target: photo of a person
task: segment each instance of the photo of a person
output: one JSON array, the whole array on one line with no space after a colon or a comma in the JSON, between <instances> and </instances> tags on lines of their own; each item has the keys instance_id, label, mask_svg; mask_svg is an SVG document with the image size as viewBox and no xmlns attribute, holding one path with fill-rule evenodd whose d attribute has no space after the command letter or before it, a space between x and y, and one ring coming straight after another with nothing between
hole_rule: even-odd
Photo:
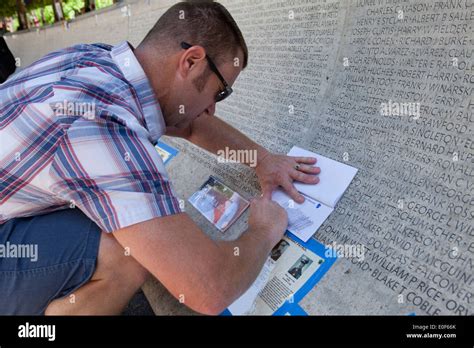
<instances>
[{"instance_id":1,"label":"photo of a person","mask_svg":"<svg viewBox=\"0 0 474 348\"><path fill-rule=\"evenodd\" d=\"M272 260L276 261L280 258L284 251L288 248L289 244L287 241L283 240L281 240L272 250L270 256Z\"/></svg>"},{"instance_id":2,"label":"photo of a person","mask_svg":"<svg viewBox=\"0 0 474 348\"><path fill-rule=\"evenodd\" d=\"M291 275L296 279L299 279L303 273L309 266L313 261L306 256L307 255L302 255L294 265L292 266L288 272Z\"/></svg>"}]
</instances>

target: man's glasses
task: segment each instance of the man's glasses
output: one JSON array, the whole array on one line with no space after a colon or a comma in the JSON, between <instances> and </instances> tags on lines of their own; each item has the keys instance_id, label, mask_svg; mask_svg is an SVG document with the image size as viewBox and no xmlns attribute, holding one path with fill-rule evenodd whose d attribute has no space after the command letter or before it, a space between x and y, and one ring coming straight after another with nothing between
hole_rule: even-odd
<instances>
[{"instance_id":1,"label":"man's glasses","mask_svg":"<svg viewBox=\"0 0 474 348\"><path fill-rule=\"evenodd\" d=\"M215 102L218 102L223 100L232 94L233 90L228 84L223 77L210 57L206 54L206 58L210 68L217 76L222 83L224 87L224 90L223 90L217 94L215 98ZM181 42L181 46L183 49L187 49L192 47L193 46L185 42Z\"/></svg>"}]
</instances>

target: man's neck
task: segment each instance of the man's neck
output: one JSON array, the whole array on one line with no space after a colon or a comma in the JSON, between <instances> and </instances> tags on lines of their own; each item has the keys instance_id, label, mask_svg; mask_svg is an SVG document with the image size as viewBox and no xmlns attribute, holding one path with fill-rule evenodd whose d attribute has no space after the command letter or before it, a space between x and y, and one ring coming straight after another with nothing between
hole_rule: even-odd
<instances>
[{"instance_id":1,"label":"man's neck","mask_svg":"<svg viewBox=\"0 0 474 348\"><path fill-rule=\"evenodd\" d=\"M133 52L144 71L154 92L161 109L166 122L166 115L168 114L169 88L169 77L165 69L163 68L166 64L166 58L158 58L156 53L150 51L150 48L139 45ZM154 57L151 60L150 57Z\"/></svg>"}]
</instances>

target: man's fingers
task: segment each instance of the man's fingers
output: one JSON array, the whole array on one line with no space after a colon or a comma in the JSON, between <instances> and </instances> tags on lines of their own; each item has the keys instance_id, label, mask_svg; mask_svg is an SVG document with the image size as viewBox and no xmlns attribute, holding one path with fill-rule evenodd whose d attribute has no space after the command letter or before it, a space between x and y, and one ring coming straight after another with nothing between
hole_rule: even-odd
<instances>
[{"instance_id":1,"label":"man's fingers","mask_svg":"<svg viewBox=\"0 0 474 348\"><path fill-rule=\"evenodd\" d=\"M315 164L317 161L318 160L314 157L304 157L288 156L291 157L297 162L300 163L311 164Z\"/></svg>"},{"instance_id":2,"label":"man's fingers","mask_svg":"<svg viewBox=\"0 0 474 348\"><path fill-rule=\"evenodd\" d=\"M299 171L304 173L313 174L319 174L321 171L320 167L316 167L309 165L303 164L299 164L298 172Z\"/></svg>"},{"instance_id":3,"label":"man's fingers","mask_svg":"<svg viewBox=\"0 0 474 348\"><path fill-rule=\"evenodd\" d=\"M308 184L315 184L319 183L320 180L318 176L303 173L303 172L297 170L293 170L290 175L291 175L292 178L297 181Z\"/></svg>"},{"instance_id":4,"label":"man's fingers","mask_svg":"<svg viewBox=\"0 0 474 348\"><path fill-rule=\"evenodd\" d=\"M280 185L282 186L282 187L286 192L295 202L299 203L303 203L304 201L304 197L299 193L291 182L287 182Z\"/></svg>"}]
</instances>

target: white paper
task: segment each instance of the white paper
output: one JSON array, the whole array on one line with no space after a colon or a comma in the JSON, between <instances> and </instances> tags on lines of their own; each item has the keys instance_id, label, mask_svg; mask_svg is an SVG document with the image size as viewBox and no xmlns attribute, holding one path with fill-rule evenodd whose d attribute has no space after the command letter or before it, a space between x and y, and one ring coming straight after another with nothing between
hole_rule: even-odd
<instances>
[{"instance_id":1,"label":"white paper","mask_svg":"<svg viewBox=\"0 0 474 348\"><path fill-rule=\"evenodd\" d=\"M257 279L247 291L232 304L227 309L234 315L271 315L286 301L292 301L294 295L320 267L324 260L312 251L293 241L285 236L273 249Z\"/></svg>"},{"instance_id":2,"label":"white paper","mask_svg":"<svg viewBox=\"0 0 474 348\"><path fill-rule=\"evenodd\" d=\"M296 203L286 193L279 189L272 193L272 200L276 202L286 210L288 215L288 225L287 229L292 233L305 242L307 242L328 217L332 213L333 209L319 202L308 197L305 197L305 201L301 204Z\"/></svg>"},{"instance_id":3,"label":"white paper","mask_svg":"<svg viewBox=\"0 0 474 348\"><path fill-rule=\"evenodd\" d=\"M318 175L320 182L317 184L307 184L295 182L294 183L295 188L300 192L332 208L334 208L356 174L358 169L304 149L295 146L288 152L288 156L311 157L317 158L317 162L315 166L320 167L321 171Z\"/></svg>"},{"instance_id":4,"label":"white paper","mask_svg":"<svg viewBox=\"0 0 474 348\"><path fill-rule=\"evenodd\" d=\"M242 295L233 303L228 307L229 311L234 315L245 315L250 313L254 310L256 298L257 298L259 293L265 286L274 267L274 263L269 257L265 263L261 271L254 282L246 292Z\"/></svg>"},{"instance_id":5,"label":"white paper","mask_svg":"<svg viewBox=\"0 0 474 348\"><path fill-rule=\"evenodd\" d=\"M278 244L272 251L272 255L268 258L256 280L247 291L232 304L228 308L233 315L255 314L266 315L272 314L287 299L281 291L286 291L288 296L292 296L317 269L323 260L315 254L285 237L279 244L284 241L287 247L283 249L278 249ZM317 162L315 166L321 167L320 182L314 185L310 184L294 183L297 190L305 196L305 201L301 204L296 203L283 191L279 189L272 192L272 200L276 202L288 212L288 230L306 243L332 212L357 172L356 168L344 164L307 150L294 146L288 154L289 156L308 157L317 157Z\"/></svg>"}]
</instances>

